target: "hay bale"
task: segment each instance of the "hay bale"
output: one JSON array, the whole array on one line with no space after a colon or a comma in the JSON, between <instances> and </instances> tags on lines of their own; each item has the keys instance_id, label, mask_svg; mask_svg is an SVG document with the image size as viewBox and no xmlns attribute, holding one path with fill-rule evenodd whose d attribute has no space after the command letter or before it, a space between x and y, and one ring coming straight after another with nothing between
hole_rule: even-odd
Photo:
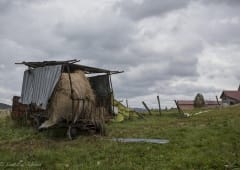
<instances>
[{"instance_id":1,"label":"hay bale","mask_svg":"<svg viewBox=\"0 0 240 170\"><path fill-rule=\"evenodd\" d=\"M100 112L103 112L101 108L95 108L95 96L93 91L88 80L85 75L83 71L75 71L77 72L71 73L73 96L71 96L71 90L70 82L68 73L62 73L60 80L57 85L54 93L50 100L47 112L48 112L49 116L49 120L45 121L39 128L46 128L54 125L60 121L65 120L75 123L79 119L85 119L95 121L93 120L97 119ZM74 101L74 106L72 112L72 102L71 97L73 97Z\"/></svg>"}]
</instances>

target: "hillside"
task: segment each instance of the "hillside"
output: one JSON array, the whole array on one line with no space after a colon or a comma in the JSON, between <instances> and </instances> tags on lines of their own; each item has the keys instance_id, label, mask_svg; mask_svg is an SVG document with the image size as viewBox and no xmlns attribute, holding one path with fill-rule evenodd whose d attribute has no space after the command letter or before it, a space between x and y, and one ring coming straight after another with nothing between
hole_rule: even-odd
<instances>
[{"instance_id":1,"label":"hillside","mask_svg":"<svg viewBox=\"0 0 240 170\"><path fill-rule=\"evenodd\" d=\"M0 103L0 109L10 109L11 107L12 106L2 103Z\"/></svg>"},{"instance_id":2,"label":"hillside","mask_svg":"<svg viewBox=\"0 0 240 170\"><path fill-rule=\"evenodd\" d=\"M162 118L156 114L152 116L147 116L143 119L139 119L127 120L120 123L111 123L107 125L108 135L105 137L83 135L71 142L67 138L56 136L56 132L63 132L56 129L54 134L52 130L41 133L37 133L32 128L16 126L9 118L0 119L0 144L1 166L7 169L9 164L26 168L57 169L137 169L199 169L229 169L240 168L240 145L239 141L240 137L240 106L228 108L210 110L209 112L188 118L180 118L175 111L163 112ZM144 143L120 143L111 141L111 138L121 138L127 137L142 138L153 138L168 139L170 143L163 145Z\"/></svg>"}]
</instances>

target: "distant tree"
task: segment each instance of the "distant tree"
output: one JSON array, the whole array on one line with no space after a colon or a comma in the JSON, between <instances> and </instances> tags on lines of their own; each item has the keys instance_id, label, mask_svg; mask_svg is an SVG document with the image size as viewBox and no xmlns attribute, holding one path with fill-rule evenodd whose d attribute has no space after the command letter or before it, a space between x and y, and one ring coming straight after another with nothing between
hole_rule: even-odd
<instances>
[{"instance_id":1,"label":"distant tree","mask_svg":"<svg viewBox=\"0 0 240 170\"><path fill-rule=\"evenodd\" d=\"M195 98L194 101L194 107L196 108L200 108L205 106L205 102L204 98L202 94L198 93Z\"/></svg>"}]
</instances>

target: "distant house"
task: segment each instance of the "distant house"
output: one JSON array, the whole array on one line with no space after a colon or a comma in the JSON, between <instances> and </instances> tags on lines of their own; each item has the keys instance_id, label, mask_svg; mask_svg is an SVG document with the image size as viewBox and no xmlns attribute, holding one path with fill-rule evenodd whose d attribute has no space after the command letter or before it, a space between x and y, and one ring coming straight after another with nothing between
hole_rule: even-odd
<instances>
[{"instance_id":1,"label":"distant house","mask_svg":"<svg viewBox=\"0 0 240 170\"><path fill-rule=\"evenodd\" d=\"M210 108L214 108L219 107L220 104L221 106L221 102L218 103L217 101L212 101L209 100L205 101L205 107Z\"/></svg>"},{"instance_id":2,"label":"distant house","mask_svg":"<svg viewBox=\"0 0 240 170\"><path fill-rule=\"evenodd\" d=\"M221 95L220 97L222 100L223 105L232 105L240 103L240 85L238 89L239 90L224 90Z\"/></svg>"},{"instance_id":3,"label":"distant house","mask_svg":"<svg viewBox=\"0 0 240 170\"><path fill-rule=\"evenodd\" d=\"M194 101L192 100L178 100L177 102L181 109L186 110L190 110L194 109ZM215 108L219 106L218 102L216 101L205 100L205 107L203 108Z\"/></svg>"},{"instance_id":4,"label":"distant house","mask_svg":"<svg viewBox=\"0 0 240 170\"><path fill-rule=\"evenodd\" d=\"M188 100L178 100L177 102L180 108L184 110L190 110L194 108L194 101Z\"/></svg>"}]
</instances>

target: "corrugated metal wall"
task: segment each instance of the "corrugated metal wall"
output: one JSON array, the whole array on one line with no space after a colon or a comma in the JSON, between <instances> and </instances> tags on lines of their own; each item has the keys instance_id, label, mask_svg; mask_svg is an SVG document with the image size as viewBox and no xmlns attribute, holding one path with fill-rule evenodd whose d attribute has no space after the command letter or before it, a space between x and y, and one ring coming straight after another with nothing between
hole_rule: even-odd
<instances>
[{"instance_id":1,"label":"corrugated metal wall","mask_svg":"<svg viewBox=\"0 0 240 170\"><path fill-rule=\"evenodd\" d=\"M32 70L28 70L24 72L24 76L23 80L21 97L20 102L23 104L29 104L33 103L43 109L46 109L48 102L49 98L50 98L57 83L61 75L61 71L62 67L61 65L56 65L54 66L50 66L40 67Z\"/></svg>"}]
</instances>

